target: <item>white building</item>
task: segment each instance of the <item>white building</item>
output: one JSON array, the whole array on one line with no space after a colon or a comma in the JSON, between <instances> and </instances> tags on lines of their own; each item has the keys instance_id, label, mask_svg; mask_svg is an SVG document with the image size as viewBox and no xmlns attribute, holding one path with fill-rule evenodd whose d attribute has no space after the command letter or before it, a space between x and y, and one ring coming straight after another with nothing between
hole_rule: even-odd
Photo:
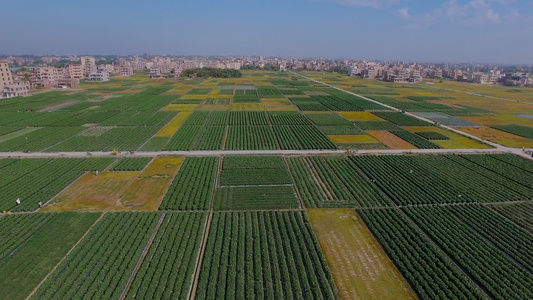
<instances>
[{"instance_id":1,"label":"white building","mask_svg":"<svg viewBox=\"0 0 533 300\"><path fill-rule=\"evenodd\" d=\"M89 74L89 80L91 81L98 82L102 82L109 81L109 73L105 72L94 72Z\"/></svg>"}]
</instances>

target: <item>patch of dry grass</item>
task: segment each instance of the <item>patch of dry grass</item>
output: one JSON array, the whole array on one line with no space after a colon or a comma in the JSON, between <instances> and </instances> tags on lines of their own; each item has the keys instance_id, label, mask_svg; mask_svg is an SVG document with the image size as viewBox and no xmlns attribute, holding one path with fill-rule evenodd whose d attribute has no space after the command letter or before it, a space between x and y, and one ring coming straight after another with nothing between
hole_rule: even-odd
<instances>
[{"instance_id":1,"label":"patch of dry grass","mask_svg":"<svg viewBox=\"0 0 533 300\"><path fill-rule=\"evenodd\" d=\"M416 295L398 270L361 219L353 209L309 209L308 213L313 227L317 235L336 284L340 298L345 299L417 299Z\"/></svg>"}]
</instances>

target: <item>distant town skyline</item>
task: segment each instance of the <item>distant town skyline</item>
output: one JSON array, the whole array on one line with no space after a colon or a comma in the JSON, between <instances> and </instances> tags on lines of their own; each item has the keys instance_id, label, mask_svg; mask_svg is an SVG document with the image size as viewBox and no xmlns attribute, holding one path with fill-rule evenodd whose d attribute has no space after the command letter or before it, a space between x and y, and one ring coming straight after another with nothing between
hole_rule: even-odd
<instances>
[{"instance_id":1,"label":"distant town skyline","mask_svg":"<svg viewBox=\"0 0 533 300\"><path fill-rule=\"evenodd\" d=\"M464 63L533 64L533 1L493 0L445 1L395 0L299 0L245 1L241 0L223 1L183 1L177 2L164 0L151 2L137 0L95 1L74 2L62 0L52 2L4 0L0 12L0 26L6 28L1 39L0 54L74 54L127 55L146 52L162 55L244 56L310 57Z\"/></svg>"}]
</instances>

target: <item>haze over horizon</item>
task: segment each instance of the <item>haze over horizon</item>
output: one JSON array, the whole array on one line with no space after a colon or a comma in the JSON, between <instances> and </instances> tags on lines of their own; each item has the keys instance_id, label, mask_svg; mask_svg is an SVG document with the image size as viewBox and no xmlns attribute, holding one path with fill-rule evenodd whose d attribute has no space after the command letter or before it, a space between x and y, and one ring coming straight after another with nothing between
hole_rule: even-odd
<instances>
[{"instance_id":1,"label":"haze over horizon","mask_svg":"<svg viewBox=\"0 0 533 300\"><path fill-rule=\"evenodd\" d=\"M493 0L445 1L395 0L332 0L246 1L240 0L219 2L215 1L159 1L149 2L137 0L57 1L53 3L30 0L21 5L20 1L4 0L0 12L0 27L9 29L4 31L0 48L1 54L101 54L126 55L145 52L170 55L227 56L250 55L339 58L444 62L468 62L510 64L533 64L533 1Z\"/></svg>"}]
</instances>

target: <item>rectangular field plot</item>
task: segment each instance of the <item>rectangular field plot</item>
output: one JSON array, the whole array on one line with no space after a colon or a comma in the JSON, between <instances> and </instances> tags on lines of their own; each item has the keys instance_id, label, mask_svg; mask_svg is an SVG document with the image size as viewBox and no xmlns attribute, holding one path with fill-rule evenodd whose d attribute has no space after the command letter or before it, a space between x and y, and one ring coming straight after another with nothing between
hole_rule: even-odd
<instances>
[{"instance_id":1,"label":"rectangular field plot","mask_svg":"<svg viewBox=\"0 0 533 300\"><path fill-rule=\"evenodd\" d=\"M159 208L161 210L207 210L211 201L215 179L217 175L218 167L218 157L188 157L183 164L179 172L173 181Z\"/></svg>"},{"instance_id":2,"label":"rectangular field plot","mask_svg":"<svg viewBox=\"0 0 533 300\"><path fill-rule=\"evenodd\" d=\"M177 173L183 159L180 157L160 157L154 159L142 172L136 171L126 171L116 172L112 171L102 172L97 175L94 173L86 173L77 181L59 194L49 203L42 208L43 211L64 211L68 210L95 211L120 210L156 210L160 203L172 180Z\"/></svg>"},{"instance_id":3,"label":"rectangular field plot","mask_svg":"<svg viewBox=\"0 0 533 300\"><path fill-rule=\"evenodd\" d=\"M133 179L127 189L120 197L119 203L125 207L134 210L143 210L154 211L158 209L173 180L181 166L184 159L183 157L156 157L137 177Z\"/></svg>"},{"instance_id":4,"label":"rectangular field plot","mask_svg":"<svg viewBox=\"0 0 533 300\"><path fill-rule=\"evenodd\" d=\"M86 173L77 181L59 194L41 209L43 211L66 211L70 210L89 211L122 210L129 210L120 201L121 195L123 195L131 185L133 181L140 173L130 171L128 172L101 172L98 176L92 173Z\"/></svg>"},{"instance_id":5,"label":"rectangular field plot","mask_svg":"<svg viewBox=\"0 0 533 300\"><path fill-rule=\"evenodd\" d=\"M238 169L286 169L285 164L281 156L225 156L223 163L223 170Z\"/></svg>"},{"instance_id":6,"label":"rectangular field plot","mask_svg":"<svg viewBox=\"0 0 533 300\"><path fill-rule=\"evenodd\" d=\"M238 187L223 187L217 188L215 198L215 210L271 210L278 209L299 208L300 206L293 187L285 185L286 186L260 186Z\"/></svg>"},{"instance_id":7,"label":"rectangular field plot","mask_svg":"<svg viewBox=\"0 0 533 300\"><path fill-rule=\"evenodd\" d=\"M201 270L196 299L336 299L333 280L308 219L303 212L244 212L240 213L215 213Z\"/></svg>"},{"instance_id":8,"label":"rectangular field plot","mask_svg":"<svg viewBox=\"0 0 533 300\"><path fill-rule=\"evenodd\" d=\"M533 295L533 275L531 271L531 237L524 239L517 239L517 232L509 229L513 226L508 224L497 230L505 234L502 238L491 232L492 227L486 227L492 221L482 221L489 216L480 217L475 215L482 211L458 213L467 223L477 225L473 228L464 223L447 208L443 207L426 207L424 208L404 208L405 213L470 276L474 281L485 289L493 298L506 299L531 299ZM528 265L521 264L521 258L525 258ZM507 224L501 219L503 223L495 226L501 226ZM519 242L524 244L520 246L514 244ZM481 228L483 236L479 236ZM520 253L515 250L521 248ZM505 249L505 253L500 249ZM505 277L505 281L500 279Z\"/></svg>"},{"instance_id":9,"label":"rectangular field plot","mask_svg":"<svg viewBox=\"0 0 533 300\"><path fill-rule=\"evenodd\" d=\"M466 159L458 156L443 156L422 155L413 157L397 156L357 156L351 157L354 163L392 199L399 205L419 204L479 202L501 202L531 199L533 195L533 190L515 181L510 177L506 177L489 170ZM520 178L519 172L509 171L508 176L514 174ZM464 156L473 159L478 155Z\"/></svg>"},{"instance_id":10,"label":"rectangular field plot","mask_svg":"<svg viewBox=\"0 0 533 300\"><path fill-rule=\"evenodd\" d=\"M2 230L0 238L3 242L0 246L0 284L11 288L4 289L0 298L5 299L26 299L30 294L69 250L83 235L98 218L100 214L79 213L50 213L42 214L34 214L12 215L0 218L0 226Z\"/></svg>"},{"instance_id":11,"label":"rectangular field plot","mask_svg":"<svg viewBox=\"0 0 533 300\"><path fill-rule=\"evenodd\" d=\"M392 206L392 203L385 194L380 191L363 172L356 167L352 162L345 157L329 157L325 158L315 157L288 157L287 162L301 197L307 207L375 207Z\"/></svg>"},{"instance_id":12,"label":"rectangular field plot","mask_svg":"<svg viewBox=\"0 0 533 300\"><path fill-rule=\"evenodd\" d=\"M149 249L136 274L124 299L186 299L192 286L193 276L205 225L206 213L173 213L167 212Z\"/></svg>"},{"instance_id":13,"label":"rectangular field plot","mask_svg":"<svg viewBox=\"0 0 533 300\"><path fill-rule=\"evenodd\" d=\"M273 126L274 132L277 140L282 150L297 149L303 150L310 149L337 149L334 143L322 132L316 126Z\"/></svg>"},{"instance_id":14,"label":"rectangular field plot","mask_svg":"<svg viewBox=\"0 0 533 300\"><path fill-rule=\"evenodd\" d=\"M340 298L345 299L417 299L416 294L412 291L408 282L406 281L361 219L353 209L309 209L308 214L336 283Z\"/></svg>"},{"instance_id":15,"label":"rectangular field plot","mask_svg":"<svg viewBox=\"0 0 533 300\"><path fill-rule=\"evenodd\" d=\"M271 126L236 126L230 125L225 148L227 150L274 150L278 148L275 136Z\"/></svg>"},{"instance_id":16,"label":"rectangular field plot","mask_svg":"<svg viewBox=\"0 0 533 300\"><path fill-rule=\"evenodd\" d=\"M379 130L373 131L375 130L368 130L367 132L376 139L380 142L387 146L388 148L395 149L416 149L418 148L409 143L391 132L383 130L383 131Z\"/></svg>"},{"instance_id":17,"label":"rectangular field plot","mask_svg":"<svg viewBox=\"0 0 533 300\"><path fill-rule=\"evenodd\" d=\"M121 296L140 257L161 216L159 213L107 213L93 228L38 289L31 299L63 299L87 297L97 299L117 299Z\"/></svg>"},{"instance_id":18,"label":"rectangular field plot","mask_svg":"<svg viewBox=\"0 0 533 300\"><path fill-rule=\"evenodd\" d=\"M464 274L449 257L420 231L401 211L393 209L383 209L381 210L359 210L358 212L367 225L404 277L409 283L420 299L450 299L454 298L471 299L488 299L481 289Z\"/></svg>"},{"instance_id":19,"label":"rectangular field plot","mask_svg":"<svg viewBox=\"0 0 533 300\"><path fill-rule=\"evenodd\" d=\"M290 177L288 173L285 169L232 169L228 170L223 170L220 179L220 186L230 186L253 185L274 185L291 184L292 182Z\"/></svg>"},{"instance_id":20,"label":"rectangular field plot","mask_svg":"<svg viewBox=\"0 0 533 300\"><path fill-rule=\"evenodd\" d=\"M374 112L373 114L381 118L389 121L399 126L431 126L432 124L428 122L420 120L402 113L396 112Z\"/></svg>"},{"instance_id":21,"label":"rectangular field plot","mask_svg":"<svg viewBox=\"0 0 533 300\"><path fill-rule=\"evenodd\" d=\"M153 159L149 157L137 157L135 158L123 158L111 168L111 171L142 171L148 164Z\"/></svg>"},{"instance_id":22,"label":"rectangular field plot","mask_svg":"<svg viewBox=\"0 0 533 300\"><path fill-rule=\"evenodd\" d=\"M352 123L348 120L335 113L309 113L305 115L308 116L306 117L310 119L317 125L352 125Z\"/></svg>"},{"instance_id":23,"label":"rectangular field plot","mask_svg":"<svg viewBox=\"0 0 533 300\"><path fill-rule=\"evenodd\" d=\"M313 123L304 115L299 112L289 111L285 112L281 111L272 111L268 113L270 120L273 125L312 125Z\"/></svg>"}]
</instances>

